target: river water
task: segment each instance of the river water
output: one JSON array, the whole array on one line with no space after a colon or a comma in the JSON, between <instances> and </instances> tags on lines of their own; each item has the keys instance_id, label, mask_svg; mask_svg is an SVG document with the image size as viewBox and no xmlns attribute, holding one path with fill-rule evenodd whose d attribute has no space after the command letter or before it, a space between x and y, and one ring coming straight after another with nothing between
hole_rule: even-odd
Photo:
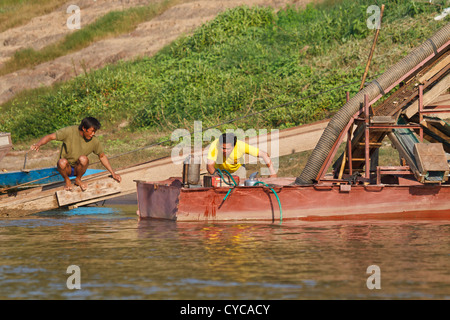
<instances>
[{"instance_id":1,"label":"river water","mask_svg":"<svg viewBox=\"0 0 450 320\"><path fill-rule=\"evenodd\" d=\"M147 220L137 221L136 206L112 206L84 207L69 211L59 210L37 214L24 218L0 220L0 299L137 299L160 300L296 300L319 299L450 299L450 220L381 220L319 222L285 221L281 224L263 223L197 223ZM77 266L79 271L68 270L69 266ZM81 289L72 286L78 283Z\"/></svg>"}]
</instances>

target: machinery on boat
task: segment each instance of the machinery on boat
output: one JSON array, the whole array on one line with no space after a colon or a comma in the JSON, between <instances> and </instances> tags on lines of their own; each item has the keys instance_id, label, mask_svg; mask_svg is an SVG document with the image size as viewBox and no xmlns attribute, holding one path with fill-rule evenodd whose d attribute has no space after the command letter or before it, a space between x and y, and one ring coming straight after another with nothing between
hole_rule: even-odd
<instances>
[{"instance_id":1,"label":"machinery on boat","mask_svg":"<svg viewBox=\"0 0 450 320\"><path fill-rule=\"evenodd\" d=\"M329 122L302 172L298 177L284 178L260 178L258 184L232 183L232 177L227 178L222 175L223 182L228 178L228 185L189 185L181 178L173 178L162 181L147 181L137 180L138 214L140 218L154 218L184 221L261 220L305 219L398 218L431 217L450 218L450 188L449 175L450 125L439 116L450 112L450 23L350 99ZM398 151L400 164L396 166L378 166L378 153L385 138L389 139L392 146ZM344 143L345 150L338 156L338 148Z\"/></svg>"}]
</instances>

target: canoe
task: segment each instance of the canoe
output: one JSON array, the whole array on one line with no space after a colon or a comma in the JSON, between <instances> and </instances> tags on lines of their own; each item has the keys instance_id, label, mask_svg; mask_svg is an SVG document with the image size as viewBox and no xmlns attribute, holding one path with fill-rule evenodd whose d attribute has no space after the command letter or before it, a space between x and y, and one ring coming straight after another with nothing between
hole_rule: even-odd
<instances>
[{"instance_id":1,"label":"canoe","mask_svg":"<svg viewBox=\"0 0 450 320\"><path fill-rule=\"evenodd\" d=\"M156 182L136 181L137 186L138 216L143 219L149 218L182 221L221 221L244 220L272 221L299 220L335 220L368 218L372 219L443 218L450 219L450 184L422 184L412 179L400 178L397 184L371 184L340 185L323 183L310 185L293 185L294 178L271 178L261 179L266 185L232 187L231 193L229 187L183 187L181 178L172 178L164 181Z\"/></svg>"},{"instance_id":2,"label":"canoe","mask_svg":"<svg viewBox=\"0 0 450 320\"><path fill-rule=\"evenodd\" d=\"M63 182L64 180L55 167L49 167L47 168L33 169L21 171L8 172L4 173L0 173L0 188L7 188L25 184L26 187L32 187L58 182ZM100 172L104 172L105 170L92 169L88 169L84 175L85 176L95 174ZM75 177L71 177L71 179L75 179Z\"/></svg>"}]
</instances>

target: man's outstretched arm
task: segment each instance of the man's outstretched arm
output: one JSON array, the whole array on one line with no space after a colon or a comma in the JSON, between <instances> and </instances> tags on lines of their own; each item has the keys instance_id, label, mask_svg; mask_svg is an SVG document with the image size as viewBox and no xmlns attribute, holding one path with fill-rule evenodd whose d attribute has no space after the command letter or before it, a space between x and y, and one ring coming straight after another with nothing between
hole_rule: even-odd
<instances>
[{"instance_id":1,"label":"man's outstretched arm","mask_svg":"<svg viewBox=\"0 0 450 320\"><path fill-rule=\"evenodd\" d=\"M42 138L35 144L33 144L30 148L30 150L34 150L38 152L39 151L41 146L44 145L49 142L53 140L56 140L56 133L52 133L52 134L47 135Z\"/></svg>"},{"instance_id":2,"label":"man's outstretched arm","mask_svg":"<svg viewBox=\"0 0 450 320\"><path fill-rule=\"evenodd\" d=\"M262 157L266 164L270 172L270 176L268 177L277 177L277 175L274 168L273 163L271 160L270 156L266 152L262 151L259 152L259 157Z\"/></svg>"},{"instance_id":3,"label":"man's outstretched arm","mask_svg":"<svg viewBox=\"0 0 450 320\"><path fill-rule=\"evenodd\" d=\"M215 161L211 160L208 159L207 163L207 167L206 167L209 174L214 174L215 170Z\"/></svg>"},{"instance_id":4,"label":"man's outstretched arm","mask_svg":"<svg viewBox=\"0 0 450 320\"><path fill-rule=\"evenodd\" d=\"M108 159L104 153L101 153L99 156L100 161L106 169L110 172L112 176L116 181L121 182L121 178L120 175L116 174L112 168Z\"/></svg>"}]
</instances>

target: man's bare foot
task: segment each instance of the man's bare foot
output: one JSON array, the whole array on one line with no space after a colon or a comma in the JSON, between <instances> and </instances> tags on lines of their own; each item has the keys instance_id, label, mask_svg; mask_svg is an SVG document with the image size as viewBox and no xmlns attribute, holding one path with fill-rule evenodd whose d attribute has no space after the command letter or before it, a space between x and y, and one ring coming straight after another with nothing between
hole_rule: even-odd
<instances>
[{"instance_id":1,"label":"man's bare foot","mask_svg":"<svg viewBox=\"0 0 450 320\"><path fill-rule=\"evenodd\" d=\"M82 191L86 191L88 186L88 184L87 183L83 183L80 179L75 179L75 185L76 185L80 187Z\"/></svg>"},{"instance_id":2,"label":"man's bare foot","mask_svg":"<svg viewBox=\"0 0 450 320\"><path fill-rule=\"evenodd\" d=\"M65 191L72 191L72 186L71 182L70 182L66 183L66 184L64 188Z\"/></svg>"}]
</instances>

